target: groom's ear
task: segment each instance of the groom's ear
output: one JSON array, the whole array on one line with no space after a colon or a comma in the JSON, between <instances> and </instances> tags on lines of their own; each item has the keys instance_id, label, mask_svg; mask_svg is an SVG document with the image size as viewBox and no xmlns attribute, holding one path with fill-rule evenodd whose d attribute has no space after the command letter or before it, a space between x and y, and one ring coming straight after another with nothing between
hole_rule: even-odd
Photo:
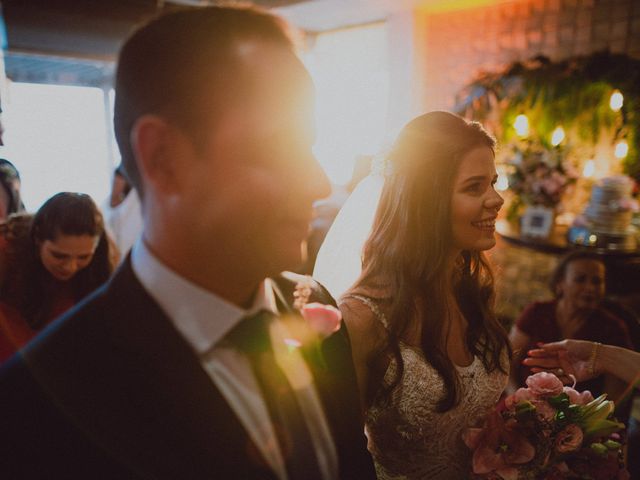
<instances>
[{"instance_id":1,"label":"groom's ear","mask_svg":"<svg viewBox=\"0 0 640 480\"><path fill-rule=\"evenodd\" d=\"M131 143L138 167L144 182L145 190L152 189L159 193L170 195L178 190L179 181L177 177L182 169L178 162L183 161L183 156L180 151L185 140L183 134L174 126L158 115L148 114L142 116L137 119L131 131Z\"/></svg>"}]
</instances>

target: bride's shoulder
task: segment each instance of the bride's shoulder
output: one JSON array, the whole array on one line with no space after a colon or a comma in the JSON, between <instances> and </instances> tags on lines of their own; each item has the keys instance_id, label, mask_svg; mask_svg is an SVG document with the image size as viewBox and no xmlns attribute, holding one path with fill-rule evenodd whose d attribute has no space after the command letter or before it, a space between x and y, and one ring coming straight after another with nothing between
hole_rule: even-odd
<instances>
[{"instance_id":1,"label":"bride's shoulder","mask_svg":"<svg viewBox=\"0 0 640 480\"><path fill-rule=\"evenodd\" d=\"M354 355L359 356L368 361L374 353L379 351L381 347L385 345L388 334L386 328L386 321L383 316L382 310L375 299L356 292L351 291L346 293L339 299L338 304L354 351Z\"/></svg>"},{"instance_id":2,"label":"bride's shoulder","mask_svg":"<svg viewBox=\"0 0 640 480\"><path fill-rule=\"evenodd\" d=\"M340 297L338 304L347 325L365 332L369 330L377 331L384 330L388 326L386 316L387 305L388 301L377 293L369 289L364 289L360 288L350 290Z\"/></svg>"}]
</instances>

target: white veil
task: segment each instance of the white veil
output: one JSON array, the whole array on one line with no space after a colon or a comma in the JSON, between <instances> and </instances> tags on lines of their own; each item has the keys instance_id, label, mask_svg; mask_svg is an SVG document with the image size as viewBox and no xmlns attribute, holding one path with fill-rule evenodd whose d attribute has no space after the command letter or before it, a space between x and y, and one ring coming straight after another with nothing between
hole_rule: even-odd
<instances>
[{"instance_id":1,"label":"white veil","mask_svg":"<svg viewBox=\"0 0 640 480\"><path fill-rule=\"evenodd\" d=\"M373 172L359 183L347 200L337 216L326 236L317 256L313 277L327 288L334 298L339 298L357 279L361 272L361 255L364 244L370 232L384 182L384 175L382 171Z\"/></svg>"}]
</instances>

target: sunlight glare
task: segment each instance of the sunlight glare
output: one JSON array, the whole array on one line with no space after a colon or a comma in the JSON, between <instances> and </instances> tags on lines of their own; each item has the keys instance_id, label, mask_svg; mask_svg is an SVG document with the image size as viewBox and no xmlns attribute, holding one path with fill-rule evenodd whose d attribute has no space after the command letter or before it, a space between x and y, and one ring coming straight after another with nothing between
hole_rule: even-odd
<instances>
[{"instance_id":1,"label":"sunlight glare","mask_svg":"<svg viewBox=\"0 0 640 480\"><path fill-rule=\"evenodd\" d=\"M102 90L97 88L21 83L15 82L9 84L10 100L4 120L6 124L5 146L0 148L0 155L12 161L20 171L22 179L22 197L28 210L35 211L49 197L61 191L87 192L99 206L108 196L113 165L109 155L104 98Z\"/></svg>"},{"instance_id":2,"label":"sunlight glare","mask_svg":"<svg viewBox=\"0 0 640 480\"><path fill-rule=\"evenodd\" d=\"M344 185L350 180L357 156L377 153L385 137L389 76L387 61L387 30L383 23L317 35L314 49L302 57L316 84L317 99L316 105L317 139L314 152L333 184Z\"/></svg>"}]
</instances>

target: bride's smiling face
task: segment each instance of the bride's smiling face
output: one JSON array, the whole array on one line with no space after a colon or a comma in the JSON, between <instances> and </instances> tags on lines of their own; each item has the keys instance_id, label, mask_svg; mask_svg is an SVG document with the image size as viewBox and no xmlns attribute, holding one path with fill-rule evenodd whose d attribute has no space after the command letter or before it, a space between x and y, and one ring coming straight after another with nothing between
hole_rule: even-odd
<instances>
[{"instance_id":1,"label":"bride's smiling face","mask_svg":"<svg viewBox=\"0 0 640 480\"><path fill-rule=\"evenodd\" d=\"M504 202L502 198L496 191L494 187L497 179L493 152L491 148L482 146L468 152L462 159L453 183L453 191L451 201L452 247L456 250L481 251L491 249L495 244L495 223L499 210Z\"/></svg>"}]
</instances>

